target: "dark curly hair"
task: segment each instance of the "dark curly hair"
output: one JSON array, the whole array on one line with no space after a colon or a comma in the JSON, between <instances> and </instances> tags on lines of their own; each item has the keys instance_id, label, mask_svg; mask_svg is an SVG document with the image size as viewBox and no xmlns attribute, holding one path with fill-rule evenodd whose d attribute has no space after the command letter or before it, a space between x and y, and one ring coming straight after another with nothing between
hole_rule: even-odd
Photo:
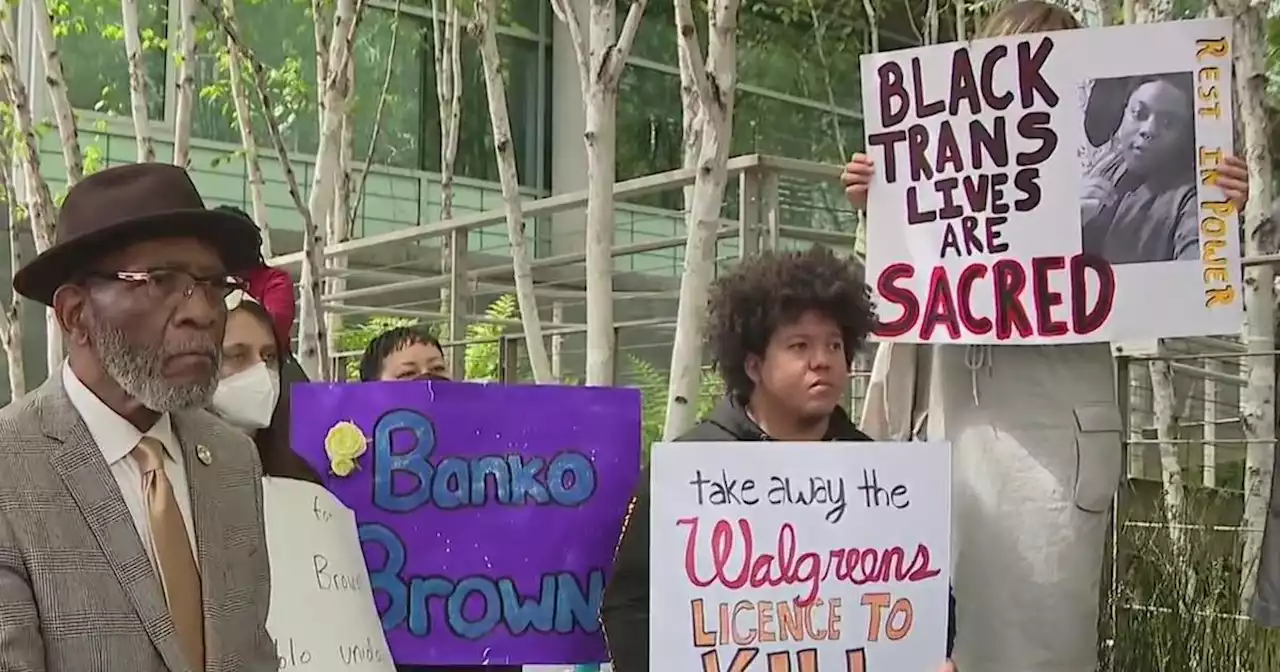
<instances>
[{"instance_id":1,"label":"dark curly hair","mask_svg":"<svg viewBox=\"0 0 1280 672\"><path fill-rule=\"evenodd\" d=\"M769 341L777 329L798 320L804 312L815 311L833 320L840 330L844 342L846 366L851 365L853 355L864 343L875 323L873 306L861 266L836 256L829 248L815 246L806 251L767 253L746 259L730 272L718 278L713 286L709 304L708 341L712 349L713 361L729 392L743 399L752 393L754 385L746 372L747 355L763 356Z\"/></svg>"}]
</instances>

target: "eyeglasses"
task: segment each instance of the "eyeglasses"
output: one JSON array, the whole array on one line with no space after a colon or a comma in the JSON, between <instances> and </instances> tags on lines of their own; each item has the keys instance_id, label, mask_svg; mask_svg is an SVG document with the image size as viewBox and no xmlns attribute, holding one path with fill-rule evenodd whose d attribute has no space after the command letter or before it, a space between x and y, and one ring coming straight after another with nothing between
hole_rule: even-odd
<instances>
[{"instance_id":1,"label":"eyeglasses","mask_svg":"<svg viewBox=\"0 0 1280 672\"><path fill-rule=\"evenodd\" d=\"M237 276L226 274L206 276L197 276L188 272L174 269L159 269L150 271L121 271L92 273L88 276L105 280L123 282L143 288L157 300L166 300L179 296L188 299L194 295L197 287L205 292L205 297L214 303L223 304L229 295L234 292L247 290L247 283Z\"/></svg>"}]
</instances>

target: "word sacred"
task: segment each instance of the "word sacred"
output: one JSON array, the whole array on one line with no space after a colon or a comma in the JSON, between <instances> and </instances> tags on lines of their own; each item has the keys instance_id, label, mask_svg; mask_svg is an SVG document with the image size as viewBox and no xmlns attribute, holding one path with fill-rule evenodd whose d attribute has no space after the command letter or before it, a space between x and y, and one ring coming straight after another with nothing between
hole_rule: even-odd
<instances>
[{"instance_id":1,"label":"word sacred","mask_svg":"<svg viewBox=\"0 0 1280 672\"><path fill-rule=\"evenodd\" d=\"M766 654L763 667L753 665L760 656L760 648L740 648L735 651L726 668L721 667L719 653L714 650L708 651L701 655L702 672L745 672L759 670L766 672L820 672L817 649L806 649L794 652L783 650ZM844 672L868 672L864 648L846 650Z\"/></svg>"},{"instance_id":2,"label":"word sacred","mask_svg":"<svg viewBox=\"0 0 1280 672\"><path fill-rule=\"evenodd\" d=\"M1114 303L1116 284L1113 268L1104 260L1084 255L1070 257L1035 257L1029 263L1016 259L1000 259L990 264L979 262L969 263L953 278L950 270L942 265L935 266L930 275L926 294L922 299L909 284L917 271L910 263L893 263L882 270L877 280L877 288L883 300L900 308L901 314L896 319L878 324L874 333L883 338L892 338L915 332L922 341L932 340L935 330L944 329L951 340L960 340L963 334L984 335L994 332L996 340L1005 341L1012 338L1051 337L1089 334L1103 327L1110 316ZM993 298L991 315L982 315L975 305L987 305L982 292ZM1097 290L1092 292L1089 283L1090 275L1095 279Z\"/></svg>"}]
</instances>

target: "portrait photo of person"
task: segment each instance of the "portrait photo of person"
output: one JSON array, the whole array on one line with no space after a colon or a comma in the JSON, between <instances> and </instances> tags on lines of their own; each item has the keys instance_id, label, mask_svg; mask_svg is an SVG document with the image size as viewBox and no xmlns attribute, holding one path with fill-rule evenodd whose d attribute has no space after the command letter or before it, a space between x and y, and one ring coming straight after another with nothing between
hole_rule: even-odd
<instances>
[{"instance_id":1,"label":"portrait photo of person","mask_svg":"<svg viewBox=\"0 0 1280 672\"><path fill-rule=\"evenodd\" d=\"M1084 114L1085 146L1083 150L1080 200L1083 252L1104 259L1114 265L1198 259L1198 236L1193 77L1190 72L1170 73L1094 80L1088 84Z\"/></svg>"}]
</instances>

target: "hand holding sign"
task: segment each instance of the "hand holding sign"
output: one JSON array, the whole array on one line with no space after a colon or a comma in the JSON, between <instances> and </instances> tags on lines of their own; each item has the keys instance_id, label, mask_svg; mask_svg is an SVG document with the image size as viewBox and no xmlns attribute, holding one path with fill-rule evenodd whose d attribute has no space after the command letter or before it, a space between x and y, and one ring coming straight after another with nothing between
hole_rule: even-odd
<instances>
[{"instance_id":1,"label":"hand holding sign","mask_svg":"<svg viewBox=\"0 0 1280 672\"><path fill-rule=\"evenodd\" d=\"M378 617L358 537L354 514L319 485L289 479L268 477L264 479L263 498L267 541L272 570L271 606L267 626L277 645L278 669L309 669L318 672L347 669L363 672L393 672L394 666Z\"/></svg>"}]
</instances>

